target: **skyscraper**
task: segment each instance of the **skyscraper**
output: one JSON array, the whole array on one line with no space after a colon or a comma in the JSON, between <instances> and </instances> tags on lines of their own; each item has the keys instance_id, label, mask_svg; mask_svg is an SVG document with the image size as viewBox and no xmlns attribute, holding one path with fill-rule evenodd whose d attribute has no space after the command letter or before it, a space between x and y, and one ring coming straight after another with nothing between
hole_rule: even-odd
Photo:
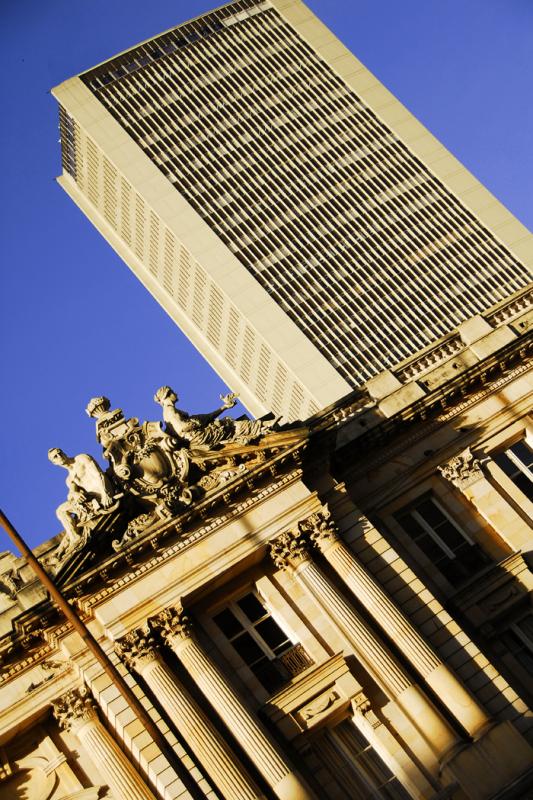
<instances>
[{"instance_id":1,"label":"skyscraper","mask_svg":"<svg viewBox=\"0 0 533 800\"><path fill-rule=\"evenodd\" d=\"M486 311L526 285L533 258L531 236L298 0L239 0L154 38L57 87L53 92L60 105L63 170L60 183L218 372L255 415L270 410L290 418L305 417L386 369L433 345L468 318Z\"/></svg>"}]
</instances>

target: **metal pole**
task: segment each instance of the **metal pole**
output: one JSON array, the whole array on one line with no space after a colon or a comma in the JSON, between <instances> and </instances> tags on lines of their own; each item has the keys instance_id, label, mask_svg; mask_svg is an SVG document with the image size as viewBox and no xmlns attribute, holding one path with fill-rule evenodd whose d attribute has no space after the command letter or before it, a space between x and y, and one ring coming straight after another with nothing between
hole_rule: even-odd
<instances>
[{"instance_id":1,"label":"metal pole","mask_svg":"<svg viewBox=\"0 0 533 800\"><path fill-rule=\"evenodd\" d=\"M194 800L206 800L206 795L199 787L167 741L157 726L98 642L90 632L85 624L76 614L66 599L35 556L3 512L0 509L0 522L50 594L52 599L81 638L120 692L157 745L172 765L176 767L178 775Z\"/></svg>"}]
</instances>

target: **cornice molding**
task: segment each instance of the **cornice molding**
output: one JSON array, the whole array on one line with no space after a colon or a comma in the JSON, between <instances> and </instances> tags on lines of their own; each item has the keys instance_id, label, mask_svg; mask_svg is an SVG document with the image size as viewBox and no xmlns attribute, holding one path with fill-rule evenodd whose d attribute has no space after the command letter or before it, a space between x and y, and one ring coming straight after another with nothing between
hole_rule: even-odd
<instances>
[{"instance_id":1,"label":"cornice molding","mask_svg":"<svg viewBox=\"0 0 533 800\"><path fill-rule=\"evenodd\" d=\"M505 359L498 360L492 357L487 365L459 387L437 402L440 412L430 415L429 407L424 406L425 397L407 409L354 439L336 453L338 464L344 455L348 458L353 448L365 453L364 463L355 463L346 470L346 474L356 477L362 473L379 467L421 440L427 437L448 422L531 369L532 356L527 357L524 351L524 363L509 367ZM387 441L411 423L416 423L416 427L409 430L409 435L403 434L398 444L386 445ZM533 343L522 342L521 350L533 351ZM490 374L497 370L500 375L490 381ZM478 388L480 378L484 383L483 388ZM413 406L419 407L417 411L413 411ZM380 447L377 452L372 449Z\"/></svg>"},{"instance_id":2,"label":"cornice molding","mask_svg":"<svg viewBox=\"0 0 533 800\"><path fill-rule=\"evenodd\" d=\"M123 551L116 552L99 565L66 586L63 590L68 597L77 597L75 604L80 614L87 619L92 618L94 607L114 593L142 578L186 548L232 521L301 478L300 453L306 442L276 456L277 465L275 472L289 461L296 461L299 465L259 488L250 483L250 475L246 476L245 487L250 494L228 507L229 497L225 498L224 504L225 512L214 517L205 524L184 534L186 524L195 522L199 515L195 513L169 521L149 531ZM25 650L25 658L5 665L0 678L0 685L21 671L32 666L41 658L49 657L59 639L68 633L70 626L63 622L53 625L58 612L49 601L44 601L17 618L15 631L8 637L0 657L4 656L6 661ZM272 464L267 460L257 472L262 476L267 469L272 476ZM32 646L43 642L44 637L50 642L40 647L37 653L28 652ZM174 543L166 545L162 540L180 537ZM122 570L127 567L127 571L113 579L113 572ZM157 551L152 557L146 558L148 551ZM237 490L231 497L235 500ZM205 507L212 504L206 500ZM89 596L82 597L89 591Z\"/></svg>"}]
</instances>

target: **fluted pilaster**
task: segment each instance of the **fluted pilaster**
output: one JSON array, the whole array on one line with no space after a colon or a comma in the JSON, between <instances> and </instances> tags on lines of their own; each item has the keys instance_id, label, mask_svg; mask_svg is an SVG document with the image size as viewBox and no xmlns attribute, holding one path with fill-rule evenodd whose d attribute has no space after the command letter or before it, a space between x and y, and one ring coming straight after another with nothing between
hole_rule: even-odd
<instances>
[{"instance_id":1,"label":"fluted pilaster","mask_svg":"<svg viewBox=\"0 0 533 800\"><path fill-rule=\"evenodd\" d=\"M244 750L256 764L266 780L280 800L310 800L315 797L302 779L287 760L285 755L260 723L244 705L233 688L219 668L193 637L190 620L178 609L166 609L152 622L159 627L162 635L181 661L199 688L212 705Z\"/></svg>"},{"instance_id":2,"label":"fluted pilaster","mask_svg":"<svg viewBox=\"0 0 533 800\"><path fill-rule=\"evenodd\" d=\"M504 494L496 490L494 486L487 478L484 473L484 469L489 472L491 468L490 459L485 459L484 463L472 453L471 448L467 448L437 468L443 477L455 486L474 507L477 511L513 550L517 551L529 546L531 539L531 533L530 526L520 515L513 504L506 500Z\"/></svg>"},{"instance_id":3,"label":"fluted pilaster","mask_svg":"<svg viewBox=\"0 0 533 800\"><path fill-rule=\"evenodd\" d=\"M394 641L401 651L470 735L474 736L489 724L489 717L454 674L437 655L416 629L343 542L337 532L327 509L321 513L314 514L300 524L300 534L306 531L310 539L321 551L330 564L363 606Z\"/></svg>"},{"instance_id":4,"label":"fluted pilaster","mask_svg":"<svg viewBox=\"0 0 533 800\"><path fill-rule=\"evenodd\" d=\"M218 731L162 659L151 632L148 628L133 630L116 644L116 650L122 660L142 677L203 767L206 773L212 780L213 784L227 800L260 800L263 796Z\"/></svg>"},{"instance_id":5,"label":"fluted pilaster","mask_svg":"<svg viewBox=\"0 0 533 800\"><path fill-rule=\"evenodd\" d=\"M440 759L458 742L459 737L437 711L423 692L412 680L403 667L384 644L378 635L343 597L335 586L312 559L305 530L299 526L293 531L283 533L271 543L271 555L277 567L290 570L306 591L348 642L369 674L401 711L406 720L410 721L411 728L420 733L418 746L414 738L409 739L414 753L418 748L420 760L431 763L433 771L438 767L433 757Z\"/></svg>"},{"instance_id":6,"label":"fluted pilaster","mask_svg":"<svg viewBox=\"0 0 533 800\"><path fill-rule=\"evenodd\" d=\"M156 800L153 794L98 718L96 706L87 688L83 687L75 690L71 690L53 703L54 714L61 727L71 731L79 740L98 768L104 782L108 784L117 800Z\"/></svg>"}]
</instances>

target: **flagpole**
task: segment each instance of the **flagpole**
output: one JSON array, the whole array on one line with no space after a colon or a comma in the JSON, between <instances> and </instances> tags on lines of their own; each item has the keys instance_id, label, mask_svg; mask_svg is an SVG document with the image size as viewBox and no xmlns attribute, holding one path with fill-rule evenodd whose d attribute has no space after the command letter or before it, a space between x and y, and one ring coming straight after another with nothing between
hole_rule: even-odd
<instances>
[{"instance_id":1,"label":"flagpole","mask_svg":"<svg viewBox=\"0 0 533 800\"><path fill-rule=\"evenodd\" d=\"M0 522L15 544L49 593L53 601L82 639L84 643L100 664L134 712L156 744L172 765L176 767L179 777L194 800L205 800L205 795L190 774L141 703L111 660L85 624L77 615L69 603L28 546L0 508ZM185 751L188 752L188 747L184 746ZM181 740L182 745L186 744Z\"/></svg>"}]
</instances>

